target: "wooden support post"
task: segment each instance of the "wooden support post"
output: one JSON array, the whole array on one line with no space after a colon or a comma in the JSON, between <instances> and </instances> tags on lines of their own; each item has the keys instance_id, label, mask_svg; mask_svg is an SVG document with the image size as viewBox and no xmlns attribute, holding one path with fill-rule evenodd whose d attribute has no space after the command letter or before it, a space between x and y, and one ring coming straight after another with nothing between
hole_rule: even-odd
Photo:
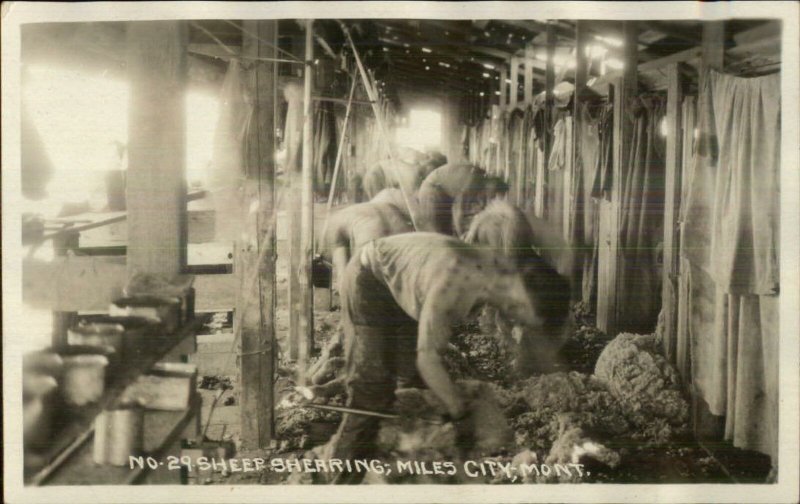
<instances>
[{"instance_id":1,"label":"wooden support post","mask_svg":"<svg viewBox=\"0 0 800 504\"><path fill-rule=\"evenodd\" d=\"M550 210L547 205L548 175L549 171L548 168L552 146L552 135L554 106L555 64L554 66L555 44L556 40L555 33L555 27L549 21L546 28L547 54L545 81L545 127L546 132L544 140L543 178L536 183L543 183L543 190L541 191L542 201L542 213L544 217L550 218Z\"/></svg>"},{"instance_id":2,"label":"wooden support post","mask_svg":"<svg viewBox=\"0 0 800 504\"><path fill-rule=\"evenodd\" d=\"M248 85L254 104L254 108L243 155L246 160L244 195L241 211L242 233L235 244L234 271L238 286L234 332L240 344L239 382L241 387L241 440L246 448L267 448L273 436L274 412L273 386L275 371L276 241L275 176L275 113L277 85L277 62L260 62L248 71ZM247 21L244 25L243 55L253 58L276 58L277 34L277 21ZM255 203L258 211L250 212Z\"/></svg>"},{"instance_id":3,"label":"wooden support post","mask_svg":"<svg viewBox=\"0 0 800 504\"><path fill-rule=\"evenodd\" d=\"M576 24L576 47L575 56L576 60L575 73L575 86L573 102L573 137L571 154L573 170L573 176L578 177L577 171L583 169L580 160L582 139L581 134L584 128L583 117L581 110L586 92L588 62L584 49L590 40L587 28L587 22L578 20ZM571 244L577 248L572 274L572 301L581 301L582 293L582 282L583 264L587 255L591 255L591 251L587 250L590 244L584 242L582 238L578 236L578 242ZM572 198L583 198L582 194L573 194ZM575 215L569 215L567 219L583 218ZM582 184L590 184L589 180L584 180ZM583 208L584 212L589 210Z\"/></svg>"},{"instance_id":4,"label":"wooden support post","mask_svg":"<svg viewBox=\"0 0 800 504\"><path fill-rule=\"evenodd\" d=\"M682 111L684 80L680 63L672 63L666 68L667 76L667 127L666 152L665 197L662 295L662 307L664 314L664 350L668 359L674 361L676 354L676 347L678 312L678 281L680 273L680 229L679 220L681 200L682 162L683 150Z\"/></svg>"},{"instance_id":5,"label":"wooden support post","mask_svg":"<svg viewBox=\"0 0 800 504\"><path fill-rule=\"evenodd\" d=\"M617 285L619 261L619 217L622 188L621 182L626 169L625 160L630 150L632 124L628 118L628 100L636 94L637 82L638 29L635 22L624 21L622 25L622 47L624 68L614 87L614 110L612 186L610 201L601 201L600 234L597 319L598 327L609 335L615 335L618 331L620 319L620 308L617 302L617 290L626 287Z\"/></svg>"},{"instance_id":6,"label":"wooden support post","mask_svg":"<svg viewBox=\"0 0 800 504\"><path fill-rule=\"evenodd\" d=\"M52 328L51 343L53 347L58 347L67 344L68 338L68 330L76 321L77 315L77 311L68 311L54 310L52 313ZM66 257L69 248L78 246L79 234L67 233L53 239L53 244L54 254L58 257ZM50 285L48 287L51 291L54 287Z\"/></svg>"},{"instance_id":7,"label":"wooden support post","mask_svg":"<svg viewBox=\"0 0 800 504\"><path fill-rule=\"evenodd\" d=\"M139 273L161 274L169 278L179 274L186 263L187 229L186 225L185 146L185 93L187 33L185 22L176 21L129 22L127 33L127 70L131 84L130 91L127 190L128 230L127 265L129 276Z\"/></svg>"},{"instance_id":8,"label":"wooden support post","mask_svg":"<svg viewBox=\"0 0 800 504\"><path fill-rule=\"evenodd\" d=\"M701 63L704 68L711 68L722 71L724 64L725 34L725 25L724 21L715 21L713 22L704 22L702 30ZM701 72L700 78L702 83L705 72Z\"/></svg>"},{"instance_id":9,"label":"wooden support post","mask_svg":"<svg viewBox=\"0 0 800 504\"><path fill-rule=\"evenodd\" d=\"M524 69L524 81L523 85L524 89L524 103L529 104L533 103L533 91L534 69L534 52L532 44L528 44L525 48Z\"/></svg>"},{"instance_id":10,"label":"wooden support post","mask_svg":"<svg viewBox=\"0 0 800 504\"><path fill-rule=\"evenodd\" d=\"M299 269L297 273L297 284L300 288L299 325L299 335L300 340L298 360L298 374L301 381L305 376L305 368L314 345L313 336L313 291L311 275L312 267L314 233L313 228L314 219L313 176L313 113L314 109L311 98L314 79L314 58L313 19L306 20L305 47L304 100L303 129L302 185L301 200L302 210L301 214L300 253Z\"/></svg>"},{"instance_id":11,"label":"wooden support post","mask_svg":"<svg viewBox=\"0 0 800 504\"><path fill-rule=\"evenodd\" d=\"M508 103L508 85L506 81L508 77L508 70L506 66L502 65L500 69L499 82L499 90L500 94L498 103L501 110L505 108Z\"/></svg>"},{"instance_id":12,"label":"wooden support post","mask_svg":"<svg viewBox=\"0 0 800 504\"><path fill-rule=\"evenodd\" d=\"M300 154L302 146L303 111L302 92L299 88L292 91L291 96L287 95L288 107L287 111L286 130L288 148L287 153L287 173L289 182L287 204L287 208L289 232L289 282L288 288L289 308L289 360L297 361L300 354L300 301L301 291L298 274L300 266L301 242L301 220L302 208L301 181L302 159ZM303 37L295 36L292 40L292 53L302 61L304 57Z\"/></svg>"},{"instance_id":13,"label":"wooden support post","mask_svg":"<svg viewBox=\"0 0 800 504\"><path fill-rule=\"evenodd\" d=\"M573 140L573 149L572 153L574 166L579 166L578 159L580 152L579 146L581 141L580 132L583 126L581 111L586 90L587 74L587 58L585 54L584 49L588 42L589 36L586 25L587 21L576 21L576 49L575 86L573 104L573 121L574 127Z\"/></svg>"},{"instance_id":14,"label":"wooden support post","mask_svg":"<svg viewBox=\"0 0 800 504\"><path fill-rule=\"evenodd\" d=\"M510 79L511 83L509 86L509 104L512 108L516 107L518 102L519 72L519 59L512 57L510 60L511 69L510 67Z\"/></svg>"}]
</instances>

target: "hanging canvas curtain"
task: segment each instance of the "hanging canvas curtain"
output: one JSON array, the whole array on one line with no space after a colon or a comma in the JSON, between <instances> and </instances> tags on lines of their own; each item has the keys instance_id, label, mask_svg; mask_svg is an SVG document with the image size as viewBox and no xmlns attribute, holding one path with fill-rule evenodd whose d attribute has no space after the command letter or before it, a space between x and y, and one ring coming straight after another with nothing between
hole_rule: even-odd
<instances>
[{"instance_id":1,"label":"hanging canvas curtain","mask_svg":"<svg viewBox=\"0 0 800 504\"><path fill-rule=\"evenodd\" d=\"M741 78L710 71L705 78L698 108L699 138L683 213L682 255L690 265L691 298L689 302L692 374L694 386L713 414L725 417L725 437L739 447L758 450L773 456L773 465L777 466L778 380L779 221L780 125L780 74L754 78ZM694 298L713 300L712 317L695 309Z\"/></svg>"},{"instance_id":2,"label":"hanging canvas curtain","mask_svg":"<svg viewBox=\"0 0 800 504\"><path fill-rule=\"evenodd\" d=\"M661 98L636 98L632 107L634 123L631 147L620 174L621 182L619 245L619 271L618 285L625 287L619 289L618 300L621 329L633 332L648 333L655 329L661 305L661 272L657 262L656 250L663 237L665 155L665 140L659 131L665 108Z\"/></svg>"},{"instance_id":3,"label":"hanging canvas curtain","mask_svg":"<svg viewBox=\"0 0 800 504\"><path fill-rule=\"evenodd\" d=\"M678 314L674 363L685 384L691 383L691 373L690 348L691 342L690 325L692 304L690 302L691 297L690 264L686 258L680 255L679 259L678 298ZM683 150L682 161L683 172L682 176L681 201L686 202L688 198L687 194L692 171L695 145L696 103L696 98L692 96L686 96L683 101L681 114L683 137L682 146ZM671 347L667 343L667 348Z\"/></svg>"},{"instance_id":4,"label":"hanging canvas curtain","mask_svg":"<svg viewBox=\"0 0 800 504\"><path fill-rule=\"evenodd\" d=\"M599 164L592 185L592 196L597 199L604 198L608 199L608 195L612 187L613 159L613 109L611 105L607 105L601 114L600 121L600 125L598 132L600 144L599 149Z\"/></svg>"},{"instance_id":5,"label":"hanging canvas curtain","mask_svg":"<svg viewBox=\"0 0 800 504\"><path fill-rule=\"evenodd\" d=\"M582 104L579 114L581 114L580 127L574 140L577 144L577 157L572 180L571 221L572 225L569 240L579 253L578 258L581 265L581 278L582 286L581 299L589 306L593 306L596 289L596 256L595 252L599 222L598 202L592 196L592 185L599 162L600 139L599 134L599 121L591 116L588 105Z\"/></svg>"}]
</instances>

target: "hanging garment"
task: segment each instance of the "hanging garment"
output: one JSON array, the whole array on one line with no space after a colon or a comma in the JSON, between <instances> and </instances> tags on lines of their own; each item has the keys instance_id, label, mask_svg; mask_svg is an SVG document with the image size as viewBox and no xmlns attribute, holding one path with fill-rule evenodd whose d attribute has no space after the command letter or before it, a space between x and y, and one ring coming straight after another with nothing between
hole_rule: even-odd
<instances>
[{"instance_id":1,"label":"hanging garment","mask_svg":"<svg viewBox=\"0 0 800 504\"><path fill-rule=\"evenodd\" d=\"M690 299L679 302L679 333L687 325L691 344L691 373L694 386L713 414L725 417L725 438L733 441L734 446L762 451L772 456L773 467L777 465L779 325L778 214L779 189L777 183L780 170L780 74L748 79L731 76L711 71L707 75L698 106L698 145L689 177L685 204L682 209L684 225L681 239L682 277L688 271Z\"/></svg>"},{"instance_id":2,"label":"hanging garment","mask_svg":"<svg viewBox=\"0 0 800 504\"><path fill-rule=\"evenodd\" d=\"M567 214L569 210L569 188L571 157L572 118L564 111L558 111L557 114L553 149L547 167L545 190L545 218L562 233L562 238L566 238L567 234L565 230L570 220Z\"/></svg>"},{"instance_id":3,"label":"hanging garment","mask_svg":"<svg viewBox=\"0 0 800 504\"><path fill-rule=\"evenodd\" d=\"M567 138L568 132L567 121L562 118L556 124L554 128L554 141L551 150L548 166L549 171L564 169L568 157L571 153L567 149Z\"/></svg>"},{"instance_id":4,"label":"hanging garment","mask_svg":"<svg viewBox=\"0 0 800 504\"><path fill-rule=\"evenodd\" d=\"M543 146L545 140L552 141L552 131L548 128L546 119L545 108L542 101L541 105L536 107L536 111L534 115L534 126L536 138L540 140Z\"/></svg>"},{"instance_id":5,"label":"hanging garment","mask_svg":"<svg viewBox=\"0 0 800 504\"><path fill-rule=\"evenodd\" d=\"M607 199L612 187L613 159L613 108L610 103L601 111L600 115L598 131L599 143L598 166L592 186L592 197L599 199L603 197Z\"/></svg>"},{"instance_id":6,"label":"hanging garment","mask_svg":"<svg viewBox=\"0 0 800 504\"><path fill-rule=\"evenodd\" d=\"M588 105L584 104L580 111L580 123L575 140L577 156L572 183L573 198L571 207L572 223L571 233L569 241L578 253L578 259L581 264L581 283L582 287L581 298L588 306L594 306L594 298L596 294L598 241L599 214L598 203L591 195L592 185L599 162L599 153L600 141L598 128L600 122L591 116Z\"/></svg>"},{"instance_id":7,"label":"hanging garment","mask_svg":"<svg viewBox=\"0 0 800 504\"><path fill-rule=\"evenodd\" d=\"M618 308L620 329L632 332L649 333L655 329L661 305L661 269L658 265L657 247L663 240L665 153L665 138L658 132L665 110L662 99L636 99L632 107L633 123L631 149L627 154L620 173L619 250L618 285L625 287L618 290Z\"/></svg>"},{"instance_id":8,"label":"hanging garment","mask_svg":"<svg viewBox=\"0 0 800 504\"><path fill-rule=\"evenodd\" d=\"M525 116L523 122L523 141L525 145L525 156L523 162L523 188L521 200L518 206L523 209L527 210L532 207L535 187L536 166L538 146L535 137L535 133L533 120L535 112L532 106L527 106L525 112Z\"/></svg>"},{"instance_id":9,"label":"hanging garment","mask_svg":"<svg viewBox=\"0 0 800 504\"><path fill-rule=\"evenodd\" d=\"M314 112L314 140L313 163L314 181L313 185L315 194L318 199L323 199L327 197L331 182L336 155L337 144L336 127L336 117L332 102L317 102Z\"/></svg>"},{"instance_id":10,"label":"hanging garment","mask_svg":"<svg viewBox=\"0 0 800 504\"><path fill-rule=\"evenodd\" d=\"M534 202L535 216L539 218L544 218L545 214L546 203L545 198L546 198L547 172L545 169L543 142L537 139L535 171L535 193Z\"/></svg>"}]
</instances>

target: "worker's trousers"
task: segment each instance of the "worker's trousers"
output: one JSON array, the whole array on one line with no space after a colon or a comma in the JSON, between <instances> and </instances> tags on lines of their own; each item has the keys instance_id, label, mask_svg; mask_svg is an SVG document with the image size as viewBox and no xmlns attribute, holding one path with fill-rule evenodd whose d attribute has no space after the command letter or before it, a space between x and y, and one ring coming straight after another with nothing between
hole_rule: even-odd
<instances>
[{"instance_id":1,"label":"worker's trousers","mask_svg":"<svg viewBox=\"0 0 800 504\"><path fill-rule=\"evenodd\" d=\"M398 386L406 386L419 380L416 371L416 350L417 322L406 314L397 304L386 286L379 281L355 257L346 268L342 290L342 306L347 362L347 375L346 382L348 395L347 406L354 408L386 412L392 408L395 398L394 391ZM375 443L380 425L380 418L370 416L345 414L337 432L331 442L331 458L356 460L374 458L376 451ZM363 479L364 473L341 473L334 479L335 483L358 483Z\"/></svg>"}]
</instances>

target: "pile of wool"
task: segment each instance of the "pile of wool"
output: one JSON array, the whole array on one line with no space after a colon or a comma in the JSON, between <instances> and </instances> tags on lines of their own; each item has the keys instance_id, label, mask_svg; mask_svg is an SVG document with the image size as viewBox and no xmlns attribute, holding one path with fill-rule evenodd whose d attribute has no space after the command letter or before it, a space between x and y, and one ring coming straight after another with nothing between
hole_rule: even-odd
<instances>
[{"instance_id":1,"label":"pile of wool","mask_svg":"<svg viewBox=\"0 0 800 504\"><path fill-rule=\"evenodd\" d=\"M580 301L573 304L571 308L573 318L577 326L595 326L596 318L591 305L583 301Z\"/></svg>"},{"instance_id":2,"label":"pile of wool","mask_svg":"<svg viewBox=\"0 0 800 504\"><path fill-rule=\"evenodd\" d=\"M601 382L594 377L576 372L559 372L530 378L523 382L519 393L527 404L529 410L513 419L511 423L515 430L518 446L530 448L547 454L562 431L560 424L564 422L571 426L578 427L601 439L614 438L625 435L629 430L630 426L616 399Z\"/></svg>"},{"instance_id":3,"label":"pile of wool","mask_svg":"<svg viewBox=\"0 0 800 504\"><path fill-rule=\"evenodd\" d=\"M451 339L452 345L445 356L445 361L449 371L453 372L456 377L472 378L477 380L486 381L509 385L514 381L513 361L515 357L513 347L506 344L493 334L483 334L477 324L471 324L456 328Z\"/></svg>"},{"instance_id":4,"label":"pile of wool","mask_svg":"<svg viewBox=\"0 0 800 504\"><path fill-rule=\"evenodd\" d=\"M611 393L618 402L634 427L632 435L634 439L658 443L662 443L686 434L688 429L689 406L682 393L678 375L674 367L659 353L660 341L656 335L641 335L622 333L608 344L598 359L595 369L595 377L606 385Z\"/></svg>"},{"instance_id":5,"label":"pile of wool","mask_svg":"<svg viewBox=\"0 0 800 504\"><path fill-rule=\"evenodd\" d=\"M559 436L553 444L545 460L545 464L552 466L570 464L582 464L583 468L590 467L616 468L620 464L621 458L619 453L586 434L582 428L571 425L570 420L561 418L560 423L560 429ZM577 483L583 481L585 476L591 476L591 472L598 472L587 470L585 475L575 471L553 472L547 476L541 476L539 481L553 481Z\"/></svg>"},{"instance_id":6,"label":"pile of wool","mask_svg":"<svg viewBox=\"0 0 800 504\"><path fill-rule=\"evenodd\" d=\"M590 374L594 371L596 363L600 355L611 339L603 332L591 325L577 325L577 330L571 334L559 352L559 362L564 364L565 370L577 371L586 374Z\"/></svg>"},{"instance_id":7,"label":"pile of wool","mask_svg":"<svg viewBox=\"0 0 800 504\"><path fill-rule=\"evenodd\" d=\"M541 465L539 456L534 450L524 449L513 455L506 455L502 460L510 465L510 472L500 472L493 478L492 483L576 483L597 481L597 474L611 474L620 463L621 457L617 451L608 447L589 436L579 427L572 426L569 420L563 418L560 423L561 429L559 435Z\"/></svg>"}]
</instances>

